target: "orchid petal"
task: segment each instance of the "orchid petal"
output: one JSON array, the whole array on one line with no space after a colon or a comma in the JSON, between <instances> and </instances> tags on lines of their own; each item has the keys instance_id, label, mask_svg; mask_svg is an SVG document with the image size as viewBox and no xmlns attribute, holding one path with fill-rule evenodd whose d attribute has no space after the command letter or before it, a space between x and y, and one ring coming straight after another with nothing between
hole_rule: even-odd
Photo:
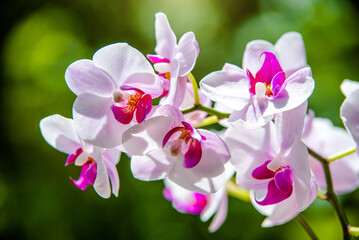
<instances>
[{"instance_id":1,"label":"orchid petal","mask_svg":"<svg viewBox=\"0 0 359 240\"><path fill-rule=\"evenodd\" d=\"M111 182L112 188L112 193L116 196L118 196L119 186L120 186L120 182L117 170L115 163L111 158L111 156L106 154L106 152L104 152L104 157L103 159Z\"/></svg>"},{"instance_id":2,"label":"orchid petal","mask_svg":"<svg viewBox=\"0 0 359 240\"><path fill-rule=\"evenodd\" d=\"M267 205L276 204L283 201L291 196L293 190L292 185L289 191L284 193L285 192L280 191L275 183L275 180L271 180L268 184L268 190L267 194L264 199L260 201L256 200L259 205Z\"/></svg>"},{"instance_id":3,"label":"orchid petal","mask_svg":"<svg viewBox=\"0 0 359 240\"><path fill-rule=\"evenodd\" d=\"M218 71L209 74L200 81L200 87L202 91L207 97L216 102L219 102L231 108L236 110L240 110L244 108L250 101L249 82L246 75L244 71Z\"/></svg>"},{"instance_id":4,"label":"orchid petal","mask_svg":"<svg viewBox=\"0 0 359 240\"><path fill-rule=\"evenodd\" d=\"M199 53L199 48L198 43L193 32L186 32L180 39L178 43L178 52L176 57L180 63L180 67L178 75L180 76L184 76L190 72L193 68L194 66Z\"/></svg>"},{"instance_id":5,"label":"orchid petal","mask_svg":"<svg viewBox=\"0 0 359 240\"><path fill-rule=\"evenodd\" d=\"M274 52L274 48L272 44L264 40L255 40L250 42L246 45L246 48L244 52L242 63L243 69L248 69L254 74L256 74L262 66L263 64L260 57L263 52Z\"/></svg>"},{"instance_id":6,"label":"orchid petal","mask_svg":"<svg viewBox=\"0 0 359 240\"><path fill-rule=\"evenodd\" d=\"M359 109L358 105L359 99L359 91L356 91L352 93L344 100L340 110L340 115L346 128L352 136L356 144L359 145L359 121L358 123Z\"/></svg>"},{"instance_id":7,"label":"orchid petal","mask_svg":"<svg viewBox=\"0 0 359 240\"><path fill-rule=\"evenodd\" d=\"M111 108L112 111L116 120L120 123L123 124L128 124L132 121L135 109L127 106L123 107L118 107L120 106L113 105Z\"/></svg>"},{"instance_id":8,"label":"orchid petal","mask_svg":"<svg viewBox=\"0 0 359 240\"><path fill-rule=\"evenodd\" d=\"M111 98L105 98L90 94L86 93L78 96L74 103L73 109L73 113L74 121L75 125L80 137L85 141L97 146L102 147L108 148L115 147L121 144L122 137L122 133L130 126L119 123L114 117L114 115L111 109L113 102Z\"/></svg>"},{"instance_id":9,"label":"orchid petal","mask_svg":"<svg viewBox=\"0 0 359 240\"><path fill-rule=\"evenodd\" d=\"M97 174L96 179L94 183L94 188L98 195L99 195L104 198L109 198L111 194L111 189L108 174L107 168L105 164L105 162L101 155L102 154L98 154L98 157L96 158L97 162Z\"/></svg>"},{"instance_id":10,"label":"orchid petal","mask_svg":"<svg viewBox=\"0 0 359 240\"><path fill-rule=\"evenodd\" d=\"M95 66L92 60L80 60L71 64L67 69L65 75L66 82L70 89L77 95L88 92L96 95L103 96L111 96L113 90L115 86L111 78L103 71Z\"/></svg>"},{"instance_id":11,"label":"orchid petal","mask_svg":"<svg viewBox=\"0 0 359 240\"><path fill-rule=\"evenodd\" d=\"M163 90L163 84L159 76L158 76L151 72L135 72L128 76L124 82L123 81L123 85L126 85L131 87L132 88L140 89L141 90L145 93L150 95L153 98L159 97L162 94Z\"/></svg>"},{"instance_id":12,"label":"orchid petal","mask_svg":"<svg viewBox=\"0 0 359 240\"><path fill-rule=\"evenodd\" d=\"M100 49L94 54L93 59L94 64L99 68L103 70L111 76L117 89L119 87L133 74L138 73L150 73L154 74L152 66L140 52L126 43L117 43L108 45ZM137 80L141 82L141 78L136 78Z\"/></svg>"},{"instance_id":13,"label":"orchid petal","mask_svg":"<svg viewBox=\"0 0 359 240\"><path fill-rule=\"evenodd\" d=\"M260 180L266 179L270 179L274 177L276 173L277 172L271 171L273 170L268 169L267 165L271 162L271 160L267 160L263 165L261 165L253 170L252 174L253 178Z\"/></svg>"},{"instance_id":14,"label":"orchid petal","mask_svg":"<svg viewBox=\"0 0 359 240\"><path fill-rule=\"evenodd\" d=\"M348 97L349 95L359 89L359 82L346 79L345 79L340 86L342 93L343 91L344 96Z\"/></svg>"},{"instance_id":15,"label":"orchid petal","mask_svg":"<svg viewBox=\"0 0 359 240\"><path fill-rule=\"evenodd\" d=\"M277 95L281 89L282 86L284 82L286 77L285 78L285 73L283 72L278 72L273 78L271 85L271 90L274 96L278 96Z\"/></svg>"},{"instance_id":16,"label":"orchid petal","mask_svg":"<svg viewBox=\"0 0 359 240\"><path fill-rule=\"evenodd\" d=\"M162 148L162 143L165 135L169 131L174 118L169 116L158 116L147 120L130 128L123 135L123 146L127 153L134 155L143 155L155 149Z\"/></svg>"},{"instance_id":17,"label":"orchid petal","mask_svg":"<svg viewBox=\"0 0 359 240\"><path fill-rule=\"evenodd\" d=\"M287 193L291 192L293 187L293 183L291 175L292 171L288 168L286 168L286 169L278 171L275 175L274 180L277 187L282 193Z\"/></svg>"},{"instance_id":18,"label":"orchid petal","mask_svg":"<svg viewBox=\"0 0 359 240\"><path fill-rule=\"evenodd\" d=\"M281 36L279 40L276 43L274 47L277 56L281 66L288 76L300 69L307 66L306 61L306 55L304 43L301 34L294 32L288 32Z\"/></svg>"},{"instance_id":19,"label":"orchid petal","mask_svg":"<svg viewBox=\"0 0 359 240\"><path fill-rule=\"evenodd\" d=\"M172 166L177 159L169 154L166 154L164 150L160 149L156 149L143 156L132 156L131 161L131 171L134 177L141 180L146 181L150 181L163 179L166 177Z\"/></svg>"},{"instance_id":20,"label":"orchid petal","mask_svg":"<svg viewBox=\"0 0 359 240\"><path fill-rule=\"evenodd\" d=\"M267 85L271 84L273 77L278 73L283 71L276 57L273 53L269 52L264 52L260 55L262 56L263 54L265 57L263 64L259 71L256 74L256 80L259 82L267 83L265 84Z\"/></svg>"},{"instance_id":21,"label":"orchid petal","mask_svg":"<svg viewBox=\"0 0 359 240\"><path fill-rule=\"evenodd\" d=\"M227 194L223 194L223 196L220 202L216 213L209 227L209 231L212 232L213 232L217 231L224 222L227 216L228 208L228 198Z\"/></svg>"},{"instance_id":22,"label":"orchid petal","mask_svg":"<svg viewBox=\"0 0 359 240\"><path fill-rule=\"evenodd\" d=\"M156 18L155 23L155 31L157 46L156 44L155 52L159 55L166 58L171 59L175 57L174 54L177 40L175 35L170 26L167 18L165 14L161 12L160 12L155 15Z\"/></svg>"},{"instance_id":23,"label":"orchid petal","mask_svg":"<svg viewBox=\"0 0 359 240\"><path fill-rule=\"evenodd\" d=\"M73 120L61 116L57 114L44 118L40 122L40 129L43 136L47 143L56 149L60 151L68 154L72 154L76 153L77 149L81 147L81 141L77 134L75 126Z\"/></svg>"},{"instance_id":24,"label":"orchid petal","mask_svg":"<svg viewBox=\"0 0 359 240\"><path fill-rule=\"evenodd\" d=\"M147 57L153 64L165 62L166 63L170 63L170 60L167 58L162 57L159 55L155 55L147 54Z\"/></svg>"}]
</instances>

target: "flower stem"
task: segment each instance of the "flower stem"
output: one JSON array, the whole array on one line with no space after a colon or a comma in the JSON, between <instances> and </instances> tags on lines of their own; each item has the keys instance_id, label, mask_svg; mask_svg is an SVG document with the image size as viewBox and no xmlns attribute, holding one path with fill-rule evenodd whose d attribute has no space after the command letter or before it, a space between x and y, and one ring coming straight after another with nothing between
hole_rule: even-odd
<instances>
[{"instance_id":1,"label":"flower stem","mask_svg":"<svg viewBox=\"0 0 359 240\"><path fill-rule=\"evenodd\" d=\"M195 105L189 108L182 110L183 115L184 114L192 112L198 110L206 112L211 115L217 116L217 117L221 119L226 118L228 118L230 114L228 113L226 113L220 112L212 108L204 106L205 105L200 104L199 105Z\"/></svg>"},{"instance_id":2,"label":"flower stem","mask_svg":"<svg viewBox=\"0 0 359 240\"><path fill-rule=\"evenodd\" d=\"M319 239L309 225L304 219L301 215L298 214L295 218L297 221L303 228L311 238L313 240L317 240Z\"/></svg>"},{"instance_id":3,"label":"flower stem","mask_svg":"<svg viewBox=\"0 0 359 240\"><path fill-rule=\"evenodd\" d=\"M354 153L356 152L356 148L352 148L352 149L347 150L337 154L331 156L327 158L328 163L329 162L332 162L339 159Z\"/></svg>"},{"instance_id":4,"label":"flower stem","mask_svg":"<svg viewBox=\"0 0 359 240\"><path fill-rule=\"evenodd\" d=\"M191 72L187 74L187 75L191 82L193 88L194 94L194 105L196 106L200 104L198 89L198 86L196 80Z\"/></svg>"},{"instance_id":5,"label":"flower stem","mask_svg":"<svg viewBox=\"0 0 359 240\"><path fill-rule=\"evenodd\" d=\"M193 124L193 127L198 128L206 126L213 124L218 123L219 119L217 116L211 116L209 117L208 117L204 119L198 123L197 124Z\"/></svg>"},{"instance_id":6,"label":"flower stem","mask_svg":"<svg viewBox=\"0 0 359 240\"><path fill-rule=\"evenodd\" d=\"M323 167L326 179L327 189L327 201L329 201L336 213L340 221L342 227L343 235L343 240L349 240L350 238L349 229L348 231L349 222L339 202L337 197L334 192L333 187L332 179L328 160L323 157L308 147L308 150L309 154L316 158L322 165Z\"/></svg>"},{"instance_id":7,"label":"flower stem","mask_svg":"<svg viewBox=\"0 0 359 240\"><path fill-rule=\"evenodd\" d=\"M358 237L359 235L359 227L349 226L349 234L353 236Z\"/></svg>"},{"instance_id":8,"label":"flower stem","mask_svg":"<svg viewBox=\"0 0 359 240\"><path fill-rule=\"evenodd\" d=\"M234 183L233 181L229 180L228 180L226 184L226 190L228 195L234 197L238 199L246 202L250 202L249 192L248 190L241 187Z\"/></svg>"}]
</instances>

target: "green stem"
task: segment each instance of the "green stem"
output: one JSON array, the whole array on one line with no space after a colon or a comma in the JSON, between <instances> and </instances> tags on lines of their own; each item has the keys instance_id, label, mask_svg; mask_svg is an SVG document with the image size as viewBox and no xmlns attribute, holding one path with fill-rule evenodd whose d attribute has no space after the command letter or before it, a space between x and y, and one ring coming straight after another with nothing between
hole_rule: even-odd
<instances>
[{"instance_id":1,"label":"green stem","mask_svg":"<svg viewBox=\"0 0 359 240\"><path fill-rule=\"evenodd\" d=\"M353 236L358 237L359 235L359 227L349 226L349 234Z\"/></svg>"},{"instance_id":2,"label":"green stem","mask_svg":"<svg viewBox=\"0 0 359 240\"><path fill-rule=\"evenodd\" d=\"M337 154L331 156L327 158L328 163L329 162L332 162L339 159L354 153L356 152L356 148L352 148L354 149L350 149Z\"/></svg>"},{"instance_id":3,"label":"green stem","mask_svg":"<svg viewBox=\"0 0 359 240\"><path fill-rule=\"evenodd\" d=\"M225 113L217 111L215 109L208 107L204 106L201 104L197 105L195 105L189 108L182 110L182 113L185 114L195 111L199 110L202 111L207 112L208 114L216 116L221 119L226 118L227 118L231 115L229 113Z\"/></svg>"},{"instance_id":4,"label":"green stem","mask_svg":"<svg viewBox=\"0 0 359 240\"><path fill-rule=\"evenodd\" d=\"M193 87L194 95L194 105L196 106L200 104L200 102L198 90L198 86L196 81L192 73L191 72L187 74L187 75L190 80Z\"/></svg>"},{"instance_id":5,"label":"green stem","mask_svg":"<svg viewBox=\"0 0 359 240\"><path fill-rule=\"evenodd\" d=\"M311 238L313 240L319 240L319 239L309 225L304 219L301 215L298 214L295 218L297 221L303 228Z\"/></svg>"},{"instance_id":6,"label":"green stem","mask_svg":"<svg viewBox=\"0 0 359 240\"><path fill-rule=\"evenodd\" d=\"M197 124L193 124L193 127L198 128L206 126L217 123L219 122L219 118L216 116L209 116L211 117L207 117L198 123Z\"/></svg>"},{"instance_id":7,"label":"green stem","mask_svg":"<svg viewBox=\"0 0 359 240\"><path fill-rule=\"evenodd\" d=\"M226 184L226 190L228 195L236 198L246 202L250 202L249 190L248 192L248 190L241 187L235 184L233 181L229 180L228 180Z\"/></svg>"},{"instance_id":8,"label":"green stem","mask_svg":"<svg viewBox=\"0 0 359 240\"><path fill-rule=\"evenodd\" d=\"M349 226L349 222L339 202L337 197L334 192L333 187L332 179L328 161L323 157L308 147L308 150L309 154L316 158L322 165L323 167L326 179L327 189L327 199L330 203L334 209L340 221L342 227L343 235L343 239L345 240L349 240L350 238L348 227Z\"/></svg>"}]
</instances>

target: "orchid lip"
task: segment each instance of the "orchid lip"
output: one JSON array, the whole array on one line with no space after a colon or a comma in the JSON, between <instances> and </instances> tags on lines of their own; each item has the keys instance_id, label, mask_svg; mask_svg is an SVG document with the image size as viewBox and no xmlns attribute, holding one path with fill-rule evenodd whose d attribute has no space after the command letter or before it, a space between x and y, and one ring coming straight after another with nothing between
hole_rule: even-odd
<instances>
[{"instance_id":1,"label":"orchid lip","mask_svg":"<svg viewBox=\"0 0 359 240\"><path fill-rule=\"evenodd\" d=\"M183 141L188 146L187 150L184 155L184 168L192 168L196 166L200 161L202 156L202 152L201 141L205 140L191 125L186 122L182 121L183 127L176 127L172 129L167 133L163 139L162 144L162 148L166 145L175 133L180 132L182 133L178 136L177 134L177 140L183 140L182 142L172 141L170 149L173 156L177 156L179 154Z\"/></svg>"},{"instance_id":2,"label":"orchid lip","mask_svg":"<svg viewBox=\"0 0 359 240\"><path fill-rule=\"evenodd\" d=\"M273 160L266 160L265 163L253 170L252 175L253 178L259 180L269 180L267 187L267 193L264 199L260 201L256 200L259 205L270 205L275 204L281 202L290 197L293 191L292 170L287 166L278 168L275 172L268 168L268 166Z\"/></svg>"}]
</instances>

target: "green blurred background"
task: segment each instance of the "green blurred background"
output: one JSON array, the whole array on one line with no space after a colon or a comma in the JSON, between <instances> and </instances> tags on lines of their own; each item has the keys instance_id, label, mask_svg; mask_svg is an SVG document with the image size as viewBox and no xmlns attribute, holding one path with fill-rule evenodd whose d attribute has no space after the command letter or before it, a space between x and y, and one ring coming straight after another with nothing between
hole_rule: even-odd
<instances>
[{"instance_id":1,"label":"green blurred background","mask_svg":"<svg viewBox=\"0 0 359 240\"><path fill-rule=\"evenodd\" d=\"M154 28L154 14L159 11L165 12L178 38L187 31L194 31L201 50L194 72L198 80L213 71L218 70L227 62L241 66L241 60L246 43L255 39L264 39L274 43L283 33L294 30L302 33L306 45L308 62L311 66L317 85L309 104L317 116L330 118L335 125L342 126L339 116L339 108L343 100L339 87L343 79L359 80L359 5L357 0L151 0L56 0L52 1L38 0L6 0L1 7L1 90L0 121L1 141L0 164L0 239L149 239L153 240L206 239L309 239L299 225L294 221L268 229L261 228L260 224L264 218L250 204L230 198L228 218L224 224L216 233L210 234L207 230L209 223L202 223L197 216L186 215L176 212L162 195L163 182L142 182L133 178L129 169L129 158L123 157L118 166L121 183L119 195L106 200L98 196L92 188L82 192L71 183L69 176L78 177L81 169L71 166L63 167L67 156L50 147L43 139L39 130L39 122L43 117L57 113L71 118L71 109L75 96L68 88L64 80L64 73L67 66L75 60L84 58L91 59L93 54L98 48L114 42L127 42L145 54L154 52L155 43ZM341 239L340 225L328 203L317 200L303 214L321 239ZM352 224L359 226L359 190L340 198Z\"/></svg>"}]
</instances>

